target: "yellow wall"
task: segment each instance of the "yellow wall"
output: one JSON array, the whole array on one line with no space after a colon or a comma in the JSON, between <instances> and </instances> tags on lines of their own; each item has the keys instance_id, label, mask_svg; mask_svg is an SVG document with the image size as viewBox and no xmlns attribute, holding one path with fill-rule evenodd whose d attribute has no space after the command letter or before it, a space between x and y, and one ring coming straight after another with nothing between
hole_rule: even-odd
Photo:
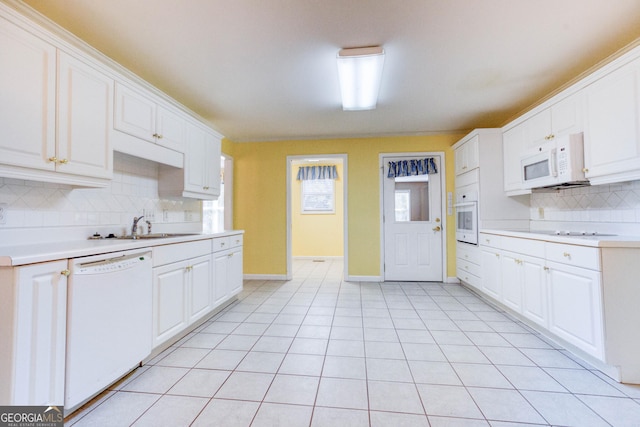
<instances>
[{"instance_id":1,"label":"yellow wall","mask_svg":"<svg viewBox=\"0 0 640 427\"><path fill-rule=\"evenodd\" d=\"M227 140L223 141L223 151L234 157L234 228L245 230L244 274L286 275L286 159L288 155L331 154L347 154L348 176L348 274L352 276L380 276L379 153L441 151L445 153L446 176L446 192L454 192L454 161L451 146L465 135L459 134L448 135L406 136L325 140L311 140L245 143L233 143ZM455 233L453 216L447 216L447 276L455 277Z\"/></svg>"},{"instance_id":2,"label":"yellow wall","mask_svg":"<svg viewBox=\"0 0 640 427\"><path fill-rule=\"evenodd\" d=\"M344 239L343 228L343 165L338 162L327 161L316 165L336 165L338 177L335 181L334 213L324 214L301 214L301 182L296 179L300 165L294 165L291 169L291 184L292 189L291 202L292 214L291 218L292 226L292 256L299 256L303 257L314 256L337 257L343 256Z\"/></svg>"}]
</instances>

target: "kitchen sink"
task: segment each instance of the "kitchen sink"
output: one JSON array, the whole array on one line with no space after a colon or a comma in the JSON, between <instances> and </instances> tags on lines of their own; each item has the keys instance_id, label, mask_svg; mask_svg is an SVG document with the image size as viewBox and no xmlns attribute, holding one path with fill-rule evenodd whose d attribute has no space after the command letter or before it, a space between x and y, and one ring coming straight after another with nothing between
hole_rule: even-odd
<instances>
[{"instance_id":1,"label":"kitchen sink","mask_svg":"<svg viewBox=\"0 0 640 427\"><path fill-rule=\"evenodd\" d=\"M167 238L178 237L191 236L198 235L201 233L154 233L150 234L141 234L136 236L128 235L122 236L118 236L118 239L129 239L134 240Z\"/></svg>"}]
</instances>

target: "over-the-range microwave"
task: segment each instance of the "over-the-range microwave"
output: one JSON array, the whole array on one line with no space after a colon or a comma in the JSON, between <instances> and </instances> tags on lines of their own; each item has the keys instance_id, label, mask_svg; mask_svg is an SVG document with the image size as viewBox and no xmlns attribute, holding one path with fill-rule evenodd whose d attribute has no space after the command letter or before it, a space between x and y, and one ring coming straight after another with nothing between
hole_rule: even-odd
<instances>
[{"instance_id":1,"label":"over-the-range microwave","mask_svg":"<svg viewBox=\"0 0 640 427\"><path fill-rule=\"evenodd\" d=\"M580 186L589 185L589 181L585 177L584 170L584 158L583 137L582 133L564 135L547 142L537 148L535 153L530 153L521 158L521 170L524 187L528 189L543 188L565 188L573 186Z\"/></svg>"}]
</instances>

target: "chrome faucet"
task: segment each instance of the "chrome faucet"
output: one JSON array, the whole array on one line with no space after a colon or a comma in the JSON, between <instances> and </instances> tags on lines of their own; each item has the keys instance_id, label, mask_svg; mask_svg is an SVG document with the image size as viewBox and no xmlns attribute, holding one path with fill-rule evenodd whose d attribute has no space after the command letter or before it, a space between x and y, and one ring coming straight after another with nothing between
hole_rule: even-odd
<instances>
[{"instance_id":1,"label":"chrome faucet","mask_svg":"<svg viewBox=\"0 0 640 427\"><path fill-rule=\"evenodd\" d=\"M131 231L132 238L134 238L135 239L137 235L137 231L138 221L142 219L145 216L142 216L138 217L134 217L132 226Z\"/></svg>"}]
</instances>

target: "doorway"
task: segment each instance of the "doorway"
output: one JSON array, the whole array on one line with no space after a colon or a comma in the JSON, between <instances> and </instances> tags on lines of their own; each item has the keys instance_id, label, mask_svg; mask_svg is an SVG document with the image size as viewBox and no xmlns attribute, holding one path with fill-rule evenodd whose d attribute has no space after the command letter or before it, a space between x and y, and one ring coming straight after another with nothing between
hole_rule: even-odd
<instances>
[{"instance_id":1,"label":"doorway","mask_svg":"<svg viewBox=\"0 0 640 427\"><path fill-rule=\"evenodd\" d=\"M383 262L383 277L385 281L443 281L445 245L444 232L445 226L442 212L444 188L444 171L442 165L443 153L410 153L408 154L384 154L380 156L381 170L381 231L382 243L381 255ZM424 159L433 159L434 169L424 174L415 170L406 176L389 176L389 167L402 164L411 168L412 161L420 161Z\"/></svg>"},{"instance_id":2,"label":"doorway","mask_svg":"<svg viewBox=\"0 0 640 427\"><path fill-rule=\"evenodd\" d=\"M321 262L327 259L336 259L341 258L344 264L344 277L347 276L347 206L347 155L328 155L287 156L287 204L286 208L287 218L287 281L293 278L293 258L311 259ZM334 169L337 175L333 178ZM317 175L322 170L322 176Z\"/></svg>"}]
</instances>

